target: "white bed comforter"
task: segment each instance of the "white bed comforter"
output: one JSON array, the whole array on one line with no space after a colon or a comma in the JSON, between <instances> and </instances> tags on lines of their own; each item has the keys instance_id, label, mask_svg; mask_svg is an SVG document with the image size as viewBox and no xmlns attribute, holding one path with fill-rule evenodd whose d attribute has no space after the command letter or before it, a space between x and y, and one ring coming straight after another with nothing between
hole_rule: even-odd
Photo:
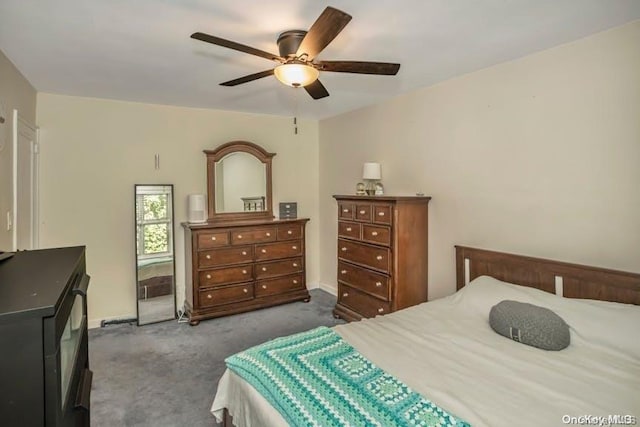
<instances>
[{"instance_id":1,"label":"white bed comforter","mask_svg":"<svg viewBox=\"0 0 640 427\"><path fill-rule=\"evenodd\" d=\"M640 424L640 341L637 330L640 325L640 307L606 302L567 299L533 289L508 284L482 276L454 295L384 316L334 327L335 331L367 358L439 406L476 426L566 426L567 417L623 415L636 416ZM571 346L561 351L545 351L512 341L496 334L488 324L489 309L504 298L549 307L571 326ZM277 411L254 389L228 369L220 380L211 411L220 420L223 408L228 408L237 426L279 426L287 424Z\"/></svg>"}]
</instances>

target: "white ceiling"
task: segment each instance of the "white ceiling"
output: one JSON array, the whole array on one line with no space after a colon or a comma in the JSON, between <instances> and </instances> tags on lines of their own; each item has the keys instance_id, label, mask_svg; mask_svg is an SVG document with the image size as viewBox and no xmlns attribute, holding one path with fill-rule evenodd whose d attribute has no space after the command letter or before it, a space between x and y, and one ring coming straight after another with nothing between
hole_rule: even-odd
<instances>
[{"instance_id":1,"label":"white ceiling","mask_svg":"<svg viewBox=\"0 0 640 427\"><path fill-rule=\"evenodd\" d=\"M311 0L19 0L0 0L0 48L38 91L62 94L290 116L294 115L320 119L378 102L408 91L583 37L640 18L640 0L402 0L390 1L334 0L329 3ZM354 18L318 58L326 60L362 60L402 63L398 76L375 76L322 72L320 78L332 96L313 101L304 90L289 88L270 77L234 87L219 87L220 82L271 68L275 64L265 59L190 39L190 34L198 30L277 54L276 38L283 30L308 28L328 4L350 14Z\"/></svg>"}]
</instances>

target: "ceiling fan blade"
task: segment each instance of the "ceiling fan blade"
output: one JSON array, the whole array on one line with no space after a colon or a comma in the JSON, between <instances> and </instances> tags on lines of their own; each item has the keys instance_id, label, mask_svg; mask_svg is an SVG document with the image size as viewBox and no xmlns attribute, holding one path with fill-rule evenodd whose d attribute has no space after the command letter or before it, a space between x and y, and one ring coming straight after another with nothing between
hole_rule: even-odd
<instances>
[{"instance_id":1,"label":"ceiling fan blade","mask_svg":"<svg viewBox=\"0 0 640 427\"><path fill-rule=\"evenodd\" d=\"M339 72L363 74L388 75L396 75L400 67L401 64L380 62L354 61L319 61L314 64L319 70L324 71Z\"/></svg>"},{"instance_id":2,"label":"ceiling fan blade","mask_svg":"<svg viewBox=\"0 0 640 427\"><path fill-rule=\"evenodd\" d=\"M331 7L327 7L311 27L303 39L297 51L296 56L299 56L305 53L308 55L308 59L311 60L321 52L342 30L349 22L353 17L337 9Z\"/></svg>"},{"instance_id":3,"label":"ceiling fan blade","mask_svg":"<svg viewBox=\"0 0 640 427\"><path fill-rule=\"evenodd\" d=\"M315 100L323 98L329 96L328 92L324 86L319 80L315 80L314 82L304 87L308 94Z\"/></svg>"},{"instance_id":4,"label":"ceiling fan blade","mask_svg":"<svg viewBox=\"0 0 640 427\"><path fill-rule=\"evenodd\" d=\"M260 72L245 76L232 80L225 82L219 84L222 86L234 86L245 83L250 82L262 78L273 75L273 69L269 69L271 70L267 70Z\"/></svg>"},{"instance_id":5,"label":"ceiling fan blade","mask_svg":"<svg viewBox=\"0 0 640 427\"><path fill-rule=\"evenodd\" d=\"M274 54L254 48L238 43L200 32L195 32L190 37L194 39L224 47L246 53L258 56L275 61L284 61L284 58Z\"/></svg>"}]
</instances>

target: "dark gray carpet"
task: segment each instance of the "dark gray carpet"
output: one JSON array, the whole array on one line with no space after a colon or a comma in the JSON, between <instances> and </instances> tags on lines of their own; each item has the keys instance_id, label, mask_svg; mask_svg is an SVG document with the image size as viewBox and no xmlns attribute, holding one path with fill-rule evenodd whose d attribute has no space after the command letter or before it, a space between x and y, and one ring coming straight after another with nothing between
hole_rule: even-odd
<instances>
[{"instance_id":1,"label":"dark gray carpet","mask_svg":"<svg viewBox=\"0 0 640 427\"><path fill-rule=\"evenodd\" d=\"M225 370L224 359L234 353L273 338L307 330L321 325L332 326L342 322L333 318L331 311L336 297L317 289L311 291L311 303L298 302L246 313L204 321L195 327L173 321L143 326L115 325L89 331L89 348L91 369L94 373L91 400L91 423L93 427L136 426L172 427L176 426L211 427L215 425L214 418L209 412L219 379Z\"/></svg>"}]
</instances>

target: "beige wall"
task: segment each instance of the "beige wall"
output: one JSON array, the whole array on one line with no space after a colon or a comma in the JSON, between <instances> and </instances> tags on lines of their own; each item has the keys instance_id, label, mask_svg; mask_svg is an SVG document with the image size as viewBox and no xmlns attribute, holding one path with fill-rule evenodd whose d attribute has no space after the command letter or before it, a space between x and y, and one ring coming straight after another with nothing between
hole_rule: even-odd
<instances>
[{"instance_id":1,"label":"beige wall","mask_svg":"<svg viewBox=\"0 0 640 427\"><path fill-rule=\"evenodd\" d=\"M17 109L20 116L30 124L35 126L36 110L36 91L24 77L0 50L0 102L6 111L5 123L0 126L0 139L5 140L5 146L0 152L0 250L12 250L12 231L8 231L6 225L7 212L12 209L12 130L13 110Z\"/></svg>"},{"instance_id":2,"label":"beige wall","mask_svg":"<svg viewBox=\"0 0 640 427\"><path fill-rule=\"evenodd\" d=\"M180 223L187 220L186 198L189 193L206 193L205 155L201 152L232 140L248 140L259 144L268 151L277 153L273 161L273 195L276 208L279 201L298 201L299 215L312 218L308 226L308 279L311 286L317 285L319 228L317 197L318 191L318 138L317 121L300 121L299 135L294 135L291 118L143 104L45 94L39 93L37 117L41 132L41 242L43 247L82 244L87 246L87 269L92 278L89 293L89 318L94 327L99 320L135 316L134 228L133 184L174 183L178 294L181 301L184 297L184 236ZM161 170L154 170L154 156L157 152L160 156Z\"/></svg>"},{"instance_id":3,"label":"beige wall","mask_svg":"<svg viewBox=\"0 0 640 427\"><path fill-rule=\"evenodd\" d=\"M385 192L390 195L424 193L433 197L430 206L429 297L441 297L454 291L454 243L640 272L640 52L640 20L630 24L568 44L470 74L367 108L320 122L320 212L322 236L320 244L320 284L335 287L336 267L336 204L330 195L338 193L353 194L365 161L381 161Z\"/></svg>"}]
</instances>

